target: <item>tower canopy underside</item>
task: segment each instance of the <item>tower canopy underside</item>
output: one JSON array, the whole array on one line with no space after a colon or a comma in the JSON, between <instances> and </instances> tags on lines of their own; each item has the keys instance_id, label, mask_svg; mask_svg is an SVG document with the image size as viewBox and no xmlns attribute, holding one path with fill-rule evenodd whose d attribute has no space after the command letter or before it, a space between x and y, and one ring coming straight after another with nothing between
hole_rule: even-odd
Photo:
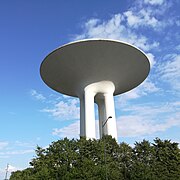
<instances>
[{"instance_id":1,"label":"tower canopy underside","mask_svg":"<svg viewBox=\"0 0 180 180\"><path fill-rule=\"evenodd\" d=\"M85 87L96 82L107 81L112 81L115 87L114 95L120 94L130 90L139 85L146 78L148 74L150 69L150 65L148 59L144 53L135 47L131 45L122 42L109 40L87 40L68 44L57 49L48 55L44 60L41 65L40 71L42 79L48 86L57 91L64 94L76 97L78 97L82 95Z\"/></svg>"}]
</instances>

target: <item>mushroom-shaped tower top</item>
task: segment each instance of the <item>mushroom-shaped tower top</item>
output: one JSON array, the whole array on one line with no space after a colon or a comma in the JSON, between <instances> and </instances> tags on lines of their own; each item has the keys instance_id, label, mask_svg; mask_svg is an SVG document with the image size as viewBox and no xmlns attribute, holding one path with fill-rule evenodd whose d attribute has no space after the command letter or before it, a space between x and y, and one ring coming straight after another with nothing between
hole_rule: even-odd
<instances>
[{"instance_id":1,"label":"mushroom-shaped tower top","mask_svg":"<svg viewBox=\"0 0 180 180\"><path fill-rule=\"evenodd\" d=\"M47 56L41 64L40 73L43 80L48 86L57 91L64 94L76 97L83 93L84 88L88 85L96 82L105 81L109 81L113 82L115 86L115 90L114 95L120 94L130 90L139 85L143 81L144 81L148 74L150 69L150 64L148 59L142 51L135 47L126 43L112 40L84 40L65 45L55 50Z\"/></svg>"}]
</instances>

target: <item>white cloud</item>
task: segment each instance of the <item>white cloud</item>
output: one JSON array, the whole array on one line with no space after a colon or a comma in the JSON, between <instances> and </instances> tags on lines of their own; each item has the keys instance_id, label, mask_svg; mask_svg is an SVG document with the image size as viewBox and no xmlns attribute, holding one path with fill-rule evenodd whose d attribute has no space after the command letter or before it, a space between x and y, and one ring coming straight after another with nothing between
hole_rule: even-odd
<instances>
[{"instance_id":1,"label":"white cloud","mask_svg":"<svg viewBox=\"0 0 180 180\"><path fill-rule=\"evenodd\" d=\"M131 44L135 45L144 51L148 51L155 48L159 47L159 42L155 41L156 40L152 41L152 36L145 36L144 31L154 30L158 33L163 32L166 27L171 26L175 24L178 25L179 23L178 18L173 16L167 16L166 14L168 10L172 7L172 2L164 0L146 0L142 1L134 1L128 10L124 12L112 15L110 19L103 20L96 18L92 18L88 20L82 24L82 33L75 36L73 40L87 39L92 38L99 38L116 39L122 41L128 42ZM157 9L152 5L159 5Z\"/></svg>"},{"instance_id":2,"label":"white cloud","mask_svg":"<svg viewBox=\"0 0 180 180\"><path fill-rule=\"evenodd\" d=\"M160 89L156 86L157 85L150 80L151 79L146 79L140 86L136 88L140 93L140 90L142 95L147 95L149 93L154 93L159 91Z\"/></svg>"},{"instance_id":3,"label":"white cloud","mask_svg":"<svg viewBox=\"0 0 180 180\"><path fill-rule=\"evenodd\" d=\"M160 89L156 86L157 85L150 80L151 79L146 79L143 83L134 89L118 96L116 97L117 107L121 107L118 105L126 104L127 101L135 99L140 98L149 94L154 93L160 91Z\"/></svg>"},{"instance_id":4,"label":"white cloud","mask_svg":"<svg viewBox=\"0 0 180 180\"><path fill-rule=\"evenodd\" d=\"M135 15L134 15L132 11L128 11L124 13L125 17L127 17L127 21L130 26L136 26L141 22L140 17L139 17Z\"/></svg>"},{"instance_id":5,"label":"white cloud","mask_svg":"<svg viewBox=\"0 0 180 180\"><path fill-rule=\"evenodd\" d=\"M37 90L32 89L30 92L31 96L32 96L38 100L45 100L46 98L41 94L36 91Z\"/></svg>"},{"instance_id":6,"label":"white cloud","mask_svg":"<svg viewBox=\"0 0 180 180\"><path fill-rule=\"evenodd\" d=\"M119 105L122 111L123 115L118 117L117 120L118 133L119 137L135 137L147 135L151 135L158 132L162 132L172 127L179 126L180 126L180 119L179 121L180 113L180 101L175 101L177 102L170 102L155 104L138 104L122 103Z\"/></svg>"},{"instance_id":7,"label":"white cloud","mask_svg":"<svg viewBox=\"0 0 180 180\"><path fill-rule=\"evenodd\" d=\"M141 10L137 12L138 11L132 12L134 11L130 11L130 10L125 12L124 15L126 17L128 25L132 27L136 28L140 26L148 26L154 28L158 27L160 24L160 22L152 15L151 11L146 10L142 9Z\"/></svg>"},{"instance_id":8,"label":"white cloud","mask_svg":"<svg viewBox=\"0 0 180 180\"><path fill-rule=\"evenodd\" d=\"M59 128L54 128L52 134L57 136L61 137L65 138L63 137L74 138L78 138L80 133L80 121L77 121L73 123L68 126L58 129Z\"/></svg>"},{"instance_id":9,"label":"white cloud","mask_svg":"<svg viewBox=\"0 0 180 180\"><path fill-rule=\"evenodd\" d=\"M0 179L3 180L5 177L6 169L4 168L5 169L0 168Z\"/></svg>"},{"instance_id":10,"label":"white cloud","mask_svg":"<svg viewBox=\"0 0 180 180\"><path fill-rule=\"evenodd\" d=\"M146 3L142 1L135 1L133 5L129 8L129 10L125 12L124 11L124 16L125 16L127 20L127 24L131 27L136 28L147 27L152 29L158 32L161 32L165 30L163 29L169 26L176 25L178 26L178 17L170 15L171 13L169 15L169 10L172 6L176 4L176 2L163 0L162 1L152 0L147 0ZM156 8L152 5L160 5ZM159 3L163 2L162 3L162 4ZM168 16L167 14L168 12Z\"/></svg>"},{"instance_id":11,"label":"white cloud","mask_svg":"<svg viewBox=\"0 0 180 180\"><path fill-rule=\"evenodd\" d=\"M97 20L92 19L88 20L83 26L84 32L79 36L78 34L75 38L75 39L90 38L110 38L115 39L120 32L124 31L124 27L119 25L121 25L122 18L121 14L115 14L110 20L102 22L101 21L100 19L95 19Z\"/></svg>"},{"instance_id":12,"label":"white cloud","mask_svg":"<svg viewBox=\"0 0 180 180\"><path fill-rule=\"evenodd\" d=\"M42 110L42 112L46 112L51 114L53 116L57 118L62 120L75 119L79 119L79 115L80 111L79 105L78 107L79 101L76 99L68 99L66 102L62 101L59 102L55 104L53 108L47 108Z\"/></svg>"},{"instance_id":13,"label":"white cloud","mask_svg":"<svg viewBox=\"0 0 180 180\"><path fill-rule=\"evenodd\" d=\"M179 126L180 126L180 122L179 118L180 114L180 102L178 101L176 102L168 103L156 105L149 104L135 105L124 107L124 111L128 115L124 115L117 118L118 137L140 137L146 135L151 135L158 132L162 132L172 127ZM76 122L62 128L55 128L52 133L53 135L58 136L62 138L66 137L71 138L78 138L80 133L80 121L76 121ZM98 120L96 120L96 135L97 139L99 137ZM163 119L159 121L159 116L161 113L161 119L163 116ZM168 113L169 115L166 114Z\"/></svg>"},{"instance_id":14,"label":"white cloud","mask_svg":"<svg viewBox=\"0 0 180 180\"><path fill-rule=\"evenodd\" d=\"M178 102L173 102L157 104L139 104L131 105L127 104L125 105L127 106L123 107L123 111L128 113L129 114L133 115L142 116L144 117L144 119L152 117L150 118L152 118L157 116L161 114L162 117L163 113L165 115L169 114L171 117L176 115L176 113L180 111L180 101L176 101Z\"/></svg>"},{"instance_id":15,"label":"white cloud","mask_svg":"<svg viewBox=\"0 0 180 180\"><path fill-rule=\"evenodd\" d=\"M66 137L71 138L79 138L80 134L80 121L77 121L69 125L62 128L54 128L52 134L56 136L58 136L62 138ZM99 138L99 121L97 120L95 120L95 125L96 123L95 128L96 138Z\"/></svg>"},{"instance_id":16,"label":"white cloud","mask_svg":"<svg viewBox=\"0 0 180 180\"><path fill-rule=\"evenodd\" d=\"M124 137L131 137L136 136L149 135L158 132L164 131L172 127L176 126L180 126L180 119L179 121L180 113L180 101L168 103L163 103L156 105L151 104L131 105L126 105L126 107L123 107L123 111L126 115L121 116L117 118L117 124L118 128L119 136Z\"/></svg>"},{"instance_id":17,"label":"white cloud","mask_svg":"<svg viewBox=\"0 0 180 180\"><path fill-rule=\"evenodd\" d=\"M176 50L180 51L180 44L176 46Z\"/></svg>"},{"instance_id":18,"label":"white cloud","mask_svg":"<svg viewBox=\"0 0 180 180\"><path fill-rule=\"evenodd\" d=\"M29 149L27 150L16 150L12 151L0 152L0 155L19 155L32 153L35 151L33 149Z\"/></svg>"},{"instance_id":19,"label":"white cloud","mask_svg":"<svg viewBox=\"0 0 180 180\"><path fill-rule=\"evenodd\" d=\"M6 159L10 157L9 155L0 155L0 159Z\"/></svg>"},{"instance_id":20,"label":"white cloud","mask_svg":"<svg viewBox=\"0 0 180 180\"><path fill-rule=\"evenodd\" d=\"M86 22L85 27L90 28L91 28L97 25L100 21L99 19L90 19L90 20Z\"/></svg>"},{"instance_id":21,"label":"white cloud","mask_svg":"<svg viewBox=\"0 0 180 180\"><path fill-rule=\"evenodd\" d=\"M16 141L12 143L6 142L0 142L0 159L4 159L14 157L14 155L18 155L25 154L34 153L34 150L36 146L36 143L30 142L32 143L26 142Z\"/></svg>"},{"instance_id":22,"label":"white cloud","mask_svg":"<svg viewBox=\"0 0 180 180\"><path fill-rule=\"evenodd\" d=\"M159 46L159 43L157 42L149 42L148 38L142 35L135 33L132 29L127 27L123 21L125 20L124 17L124 15L119 14L115 14L113 17L106 21L102 21L98 19L95 20L93 19L88 20L83 26L83 30L82 34L78 35L76 35L74 39L76 40L92 38L101 38L114 39L122 41L128 42L131 44L135 45L140 48L146 51L150 51L149 50Z\"/></svg>"},{"instance_id":23,"label":"white cloud","mask_svg":"<svg viewBox=\"0 0 180 180\"><path fill-rule=\"evenodd\" d=\"M18 168L11 165L9 165L8 168L9 171L11 172L19 170L22 170L22 168Z\"/></svg>"},{"instance_id":24,"label":"white cloud","mask_svg":"<svg viewBox=\"0 0 180 180\"><path fill-rule=\"evenodd\" d=\"M0 144L0 150L1 150L8 146L9 143L6 141L1 141Z\"/></svg>"},{"instance_id":25,"label":"white cloud","mask_svg":"<svg viewBox=\"0 0 180 180\"><path fill-rule=\"evenodd\" d=\"M178 102L164 103L156 105L150 104L131 105L127 104L126 105L122 110L123 114L126 114L117 118L118 137L134 137L147 135L151 135L158 132L162 132L172 127L179 126L180 126L180 119L179 121L180 114L180 101L176 101ZM80 133L80 121L76 121L76 122L62 128L54 128L52 134L59 137L78 138ZM96 135L97 139L99 137L98 120L96 120ZM160 116L163 119L159 119Z\"/></svg>"},{"instance_id":26,"label":"white cloud","mask_svg":"<svg viewBox=\"0 0 180 180\"><path fill-rule=\"evenodd\" d=\"M15 146L25 147L28 148L32 148L36 146L37 145L33 143L35 142L27 142L15 141Z\"/></svg>"},{"instance_id":27,"label":"white cloud","mask_svg":"<svg viewBox=\"0 0 180 180\"><path fill-rule=\"evenodd\" d=\"M159 78L165 82L169 83L170 85L177 93L180 92L180 56L179 54L177 55L173 55L169 56L169 59L165 62L161 63L158 68L159 72L158 73ZM168 57L167 55L166 59Z\"/></svg>"},{"instance_id":28,"label":"white cloud","mask_svg":"<svg viewBox=\"0 0 180 180\"><path fill-rule=\"evenodd\" d=\"M144 3L154 5L162 5L164 2L164 0L144 0Z\"/></svg>"},{"instance_id":29,"label":"white cloud","mask_svg":"<svg viewBox=\"0 0 180 180\"><path fill-rule=\"evenodd\" d=\"M130 115L126 115L128 116L123 116L118 118L117 122L117 126L118 132L119 137L133 137L138 136L149 135L158 132L164 131L172 127L176 126L180 126L180 122L178 118L179 117L173 118L171 118L161 123L157 123L154 121L149 119L148 117L144 118L144 116Z\"/></svg>"}]
</instances>

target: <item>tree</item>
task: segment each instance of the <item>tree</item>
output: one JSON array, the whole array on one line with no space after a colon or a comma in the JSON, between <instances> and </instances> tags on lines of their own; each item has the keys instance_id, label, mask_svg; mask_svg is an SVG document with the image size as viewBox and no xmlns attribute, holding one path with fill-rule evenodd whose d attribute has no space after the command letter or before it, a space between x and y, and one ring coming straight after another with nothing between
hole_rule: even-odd
<instances>
[{"instance_id":1,"label":"tree","mask_svg":"<svg viewBox=\"0 0 180 180\"><path fill-rule=\"evenodd\" d=\"M106 179L106 172L108 179L115 180L119 179L122 180L154 180L158 179L178 180L180 176L180 151L177 143L173 143L169 140L162 140L155 138L154 143L144 140L141 142L136 142L134 148L125 143L117 144L116 140L109 136L105 136L99 140L91 139L87 140L83 137L78 140L74 139L70 140L66 138L51 143L48 148L42 148L37 145L36 156L30 163L31 167L21 171L17 171L12 173L10 180L65 180L74 179L79 180L83 179L92 180L102 180Z\"/></svg>"},{"instance_id":2,"label":"tree","mask_svg":"<svg viewBox=\"0 0 180 180\"><path fill-rule=\"evenodd\" d=\"M143 141L139 143L137 142L136 141L135 146L133 149L132 163L131 170L131 176L130 174L131 179L143 180L150 179L155 179L154 175L153 174L153 169L155 157L154 155L153 148L150 143L149 141L143 140Z\"/></svg>"},{"instance_id":3,"label":"tree","mask_svg":"<svg viewBox=\"0 0 180 180\"><path fill-rule=\"evenodd\" d=\"M76 150L77 152L76 142L74 139L70 140L66 138L62 139L64 140L59 140L55 142L52 143L48 148L44 149L37 147L36 153L37 157L33 159L30 163L30 165L34 168L36 176L40 178L44 177L44 179L61 179L59 178L64 177L68 178L72 170L73 172L74 163L76 162L77 156L76 158L77 155Z\"/></svg>"},{"instance_id":4,"label":"tree","mask_svg":"<svg viewBox=\"0 0 180 180\"><path fill-rule=\"evenodd\" d=\"M158 138L157 138L153 141L156 143L153 143L154 153L156 159L154 164L155 168L154 167L155 175L157 178L173 180L176 179L180 179L180 150L178 147L178 143L171 143L171 141L169 140L161 140Z\"/></svg>"},{"instance_id":5,"label":"tree","mask_svg":"<svg viewBox=\"0 0 180 180\"><path fill-rule=\"evenodd\" d=\"M121 179L127 180L125 179L130 179L131 171L130 172L132 165L132 161L133 151L132 147L127 144L123 142L121 144L120 142L118 153L119 158L118 156L118 158L119 168L122 174L122 178Z\"/></svg>"},{"instance_id":6,"label":"tree","mask_svg":"<svg viewBox=\"0 0 180 180\"><path fill-rule=\"evenodd\" d=\"M33 171L35 170L32 168L27 168L27 169L20 171L19 170L15 172L12 172L10 179L17 180L28 180L26 179L31 180L36 180L36 179L33 174L35 173Z\"/></svg>"}]
</instances>

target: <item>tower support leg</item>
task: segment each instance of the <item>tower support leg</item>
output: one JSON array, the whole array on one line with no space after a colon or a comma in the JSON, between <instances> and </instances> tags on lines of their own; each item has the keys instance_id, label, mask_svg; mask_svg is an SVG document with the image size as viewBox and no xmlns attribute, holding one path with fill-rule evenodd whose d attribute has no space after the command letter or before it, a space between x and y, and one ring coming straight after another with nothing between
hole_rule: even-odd
<instances>
[{"instance_id":1,"label":"tower support leg","mask_svg":"<svg viewBox=\"0 0 180 180\"><path fill-rule=\"evenodd\" d=\"M85 128L86 130L85 125L85 108L84 95L80 98L80 137L86 137L86 131Z\"/></svg>"},{"instance_id":2,"label":"tower support leg","mask_svg":"<svg viewBox=\"0 0 180 180\"><path fill-rule=\"evenodd\" d=\"M115 113L114 102L113 93L111 92L107 93L105 93L104 96L104 101L105 113L105 117L106 121L108 119L108 120L104 128L105 128L105 132L104 133L108 135L110 135L114 138L117 139L117 133L116 120ZM113 118L109 118L110 116Z\"/></svg>"},{"instance_id":3,"label":"tower support leg","mask_svg":"<svg viewBox=\"0 0 180 180\"><path fill-rule=\"evenodd\" d=\"M89 90L85 90L84 99L84 110L85 116L84 114L85 120L85 126L84 124L85 130L85 137L88 139L92 138L90 139L96 138L95 129L95 119L94 102L94 97L95 93Z\"/></svg>"},{"instance_id":4,"label":"tower support leg","mask_svg":"<svg viewBox=\"0 0 180 180\"><path fill-rule=\"evenodd\" d=\"M105 133L104 128L102 128L103 124L104 121L106 117L105 116L105 112L104 99L99 99L97 103L98 107L99 121L99 130L100 138L102 138L102 137Z\"/></svg>"}]
</instances>

